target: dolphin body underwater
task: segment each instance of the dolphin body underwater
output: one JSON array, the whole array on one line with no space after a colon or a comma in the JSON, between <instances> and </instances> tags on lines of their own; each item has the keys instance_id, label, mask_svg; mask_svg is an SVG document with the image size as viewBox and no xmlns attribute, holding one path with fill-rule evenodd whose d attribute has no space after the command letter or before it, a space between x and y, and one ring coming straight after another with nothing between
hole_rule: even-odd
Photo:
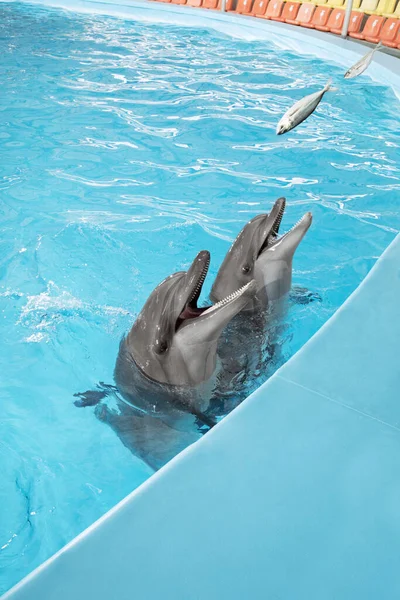
<instances>
[{"instance_id":1,"label":"dolphin body underwater","mask_svg":"<svg viewBox=\"0 0 400 600\"><path fill-rule=\"evenodd\" d=\"M197 306L210 261L210 252L203 251L198 254L188 271L175 273L159 284L151 294L129 332L121 341L115 367L114 376L116 387L100 384L97 391L89 391L77 394L76 406L94 405L107 396L113 394L117 401L117 409L111 409L104 404L99 404L95 410L97 418L111 426L126 447L155 470L159 468L185 447L201 436L201 426L213 427L214 423L205 413L218 386L217 350L219 337L226 326L250 301L256 290L256 283L251 280L212 306L202 307Z\"/></svg>"}]
</instances>

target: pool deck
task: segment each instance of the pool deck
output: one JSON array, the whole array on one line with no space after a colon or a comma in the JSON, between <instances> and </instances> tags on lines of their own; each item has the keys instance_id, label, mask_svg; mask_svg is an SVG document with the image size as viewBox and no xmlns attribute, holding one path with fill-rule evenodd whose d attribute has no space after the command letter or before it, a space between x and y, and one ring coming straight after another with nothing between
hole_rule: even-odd
<instances>
[{"instance_id":1,"label":"pool deck","mask_svg":"<svg viewBox=\"0 0 400 600\"><path fill-rule=\"evenodd\" d=\"M344 39L336 35L289 24L228 12L183 6L169 3L141 0L22 0L28 3L56 7L77 12L114 15L123 18L164 23L192 27L209 27L231 36L249 40L267 40L284 49L288 49L305 54L315 55L322 59L342 65L346 70L357 60L366 53L366 45L372 46L366 42L350 38ZM368 74L371 78L395 89L396 94L400 97L400 51L384 47L374 55L373 63L368 67Z\"/></svg>"},{"instance_id":2,"label":"pool deck","mask_svg":"<svg viewBox=\"0 0 400 600\"><path fill-rule=\"evenodd\" d=\"M266 383L198 442L184 451L97 522L5 595L2 600L130 600L134 598L150 600L226 599L311 600L399 599L400 595L400 477L400 373L398 353L400 349L400 236L396 237L360 286L311 340ZM387 77L391 67L384 60L379 76ZM339 39L339 58L348 42Z\"/></svg>"}]
</instances>

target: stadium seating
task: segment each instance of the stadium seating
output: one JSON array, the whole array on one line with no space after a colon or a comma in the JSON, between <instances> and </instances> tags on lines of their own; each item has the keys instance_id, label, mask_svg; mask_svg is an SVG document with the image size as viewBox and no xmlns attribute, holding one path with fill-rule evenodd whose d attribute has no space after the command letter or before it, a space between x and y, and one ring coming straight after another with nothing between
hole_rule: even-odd
<instances>
[{"instance_id":1,"label":"stadium seating","mask_svg":"<svg viewBox=\"0 0 400 600\"><path fill-rule=\"evenodd\" d=\"M360 31L349 31L349 35L354 38L362 40L366 40L369 38L378 38L384 22L385 18L381 16L371 15L367 20L362 30Z\"/></svg>"}]
</instances>

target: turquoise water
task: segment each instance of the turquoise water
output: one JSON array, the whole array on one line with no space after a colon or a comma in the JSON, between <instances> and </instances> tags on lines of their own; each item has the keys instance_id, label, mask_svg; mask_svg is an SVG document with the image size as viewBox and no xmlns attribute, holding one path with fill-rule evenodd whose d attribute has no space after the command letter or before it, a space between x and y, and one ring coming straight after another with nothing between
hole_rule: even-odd
<instances>
[{"instance_id":1,"label":"turquoise water","mask_svg":"<svg viewBox=\"0 0 400 600\"><path fill-rule=\"evenodd\" d=\"M0 5L0 38L1 72L0 117L1 270L0 298L2 321L1 349L0 460L0 593L7 589L91 523L152 473L90 409L76 409L72 394L92 387L99 381L111 382L119 340L156 284L173 271L187 267L199 249L210 249L212 261L204 298L230 242L249 218L268 209L278 196L285 195L289 203L282 229L288 228L310 209L315 221L295 256L294 283L319 293L323 302L291 307L282 352L288 359L327 319L359 283L400 228L398 201L400 184L398 103L392 91L364 76L346 83L338 66L276 49L273 45L232 39L212 31L138 23L99 16L85 16L6 3ZM285 136L275 136L276 122L294 101L324 84L330 75L341 85L338 92L326 95L316 114L300 127Z\"/></svg>"}]
</instances>

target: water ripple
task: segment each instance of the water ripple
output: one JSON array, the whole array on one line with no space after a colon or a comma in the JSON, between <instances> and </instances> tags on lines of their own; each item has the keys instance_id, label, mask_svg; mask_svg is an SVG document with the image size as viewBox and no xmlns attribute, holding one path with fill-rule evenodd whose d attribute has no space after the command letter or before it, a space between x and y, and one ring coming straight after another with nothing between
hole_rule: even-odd
<instances>
[{"instance_id":1,"label":"water ripple","mask_svg":"<svg viewBox=\"0 0 400 600\"><path fill-rule=\"evenodd\" d=\"M85 185L96 187L119 187L142 186L148 186L152 185L152 182L145 182L133 179L121 179L115 178L111 180L107 180L99 181L98 179L94 180L89 179L82 176L73 175L59 170L49 170L50 174L60 179L65 179L74 182L81 183Z\"/></svg>"}]
</instances>

